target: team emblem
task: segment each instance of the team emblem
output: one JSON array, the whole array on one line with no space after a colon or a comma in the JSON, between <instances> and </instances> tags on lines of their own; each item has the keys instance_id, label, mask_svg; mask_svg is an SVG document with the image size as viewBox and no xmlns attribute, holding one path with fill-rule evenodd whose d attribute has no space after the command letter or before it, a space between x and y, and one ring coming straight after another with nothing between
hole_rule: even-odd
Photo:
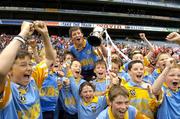
<instances>
[{"instance_id":1,"label":"team emblem","mask_svg":"<svg viewBox=\"0 0 180 119\"><path fill-rule=\"evenodd\" d=\"M130 90L130 94L133 96L137 95L136 94L135 90Z\"/></svg>"}]
</instances>

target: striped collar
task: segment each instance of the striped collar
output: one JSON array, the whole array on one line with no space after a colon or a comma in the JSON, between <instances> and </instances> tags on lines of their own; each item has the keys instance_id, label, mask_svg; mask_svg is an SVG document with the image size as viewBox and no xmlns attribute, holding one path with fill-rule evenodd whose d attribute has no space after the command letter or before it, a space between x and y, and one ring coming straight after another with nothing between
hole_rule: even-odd
<instances>
[{"instance_id":1,"label":"striped collar","mask_svg":"<svg viewBox=\"0 0 180 119\"><path fill-rule=\"evenodd\" d=\"M74 43L74 47L76 50L81 49L81 51L84 47L85 49L86 43L87 42L84 38L82 45L82 47L80 48L75 44Z\"/></svg>"}]
</instances>

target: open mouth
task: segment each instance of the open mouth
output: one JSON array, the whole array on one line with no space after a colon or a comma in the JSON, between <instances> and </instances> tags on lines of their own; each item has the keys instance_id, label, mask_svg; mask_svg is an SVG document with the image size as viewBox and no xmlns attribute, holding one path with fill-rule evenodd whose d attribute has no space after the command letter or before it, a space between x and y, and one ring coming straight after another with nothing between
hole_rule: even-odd
<instances>
[{"instance_id":1,"label":"open mouth","mask_svg":"<svg viewBox=\"0 0 180 119\"><path fill-rule=\"evenodd\" d=\"M24 77L24 79L29 80L30 76L31 75L25 74Z\"/></svg>"},{"instance_id":2,"label":"open mouth","mask_svg":"<svg viewBox=\"0 0 180 119\"><path fill-rule=\"evenodd\" d=\"M80 71L75 71L76 74L80 74Z\"/></svg>"},{"instance_id":3,"label":"open mouth","mask_svg":"<svg viewBox=\"0 0 180 119\"><path fill-rule=\"evenodd\" d=\"M99 75L103 75L103 73L98 73Z\"/></svg>"},{"instance_id":4,"label":"open mouth","mask_svg":"<svg viewBox=\"0 0 180 119\"><path fill-rule=\"evenodd\" d=\"M90 96L86 97L85 98L86 101L89 101L93 98Z\"/></svg>"},{"instance_id":5,"label":"open mouth","mask_svg":"<svg viewBox=\"0 0 180 119\"><path fill-rule=\"evenodd\" d=\"M142 76L143 75L139 74L135 76L138 78L142 78Z\"/></svg>"},{"instance_id":6,"label":"open mouth","mask_svg":"<svg viewBox=\"0 0 180 119\"><path fill-rule=\"evenodd\" d=\"M119 111L120 116L121 115L124 115L126 111Z\"/></svg>"},{"instance_id":7,"label":"open mouth","mask_svg":"<svg viewBox=\"0 0 180 119\"><path fill-rule=\"evenodd\" d=\"M174 86L178 86L179 83L177 82L172 82L173 87Z\"/></svg>"},{"instance_id":8,"label":"open mouth","mask_svg":"<svg viewBox=\"0 0 180 119\"><path fill-rule=\"evenodd\" d=\"M79 38L75 39L79 41L81 39Z\"/></svg>"}]
</instances>

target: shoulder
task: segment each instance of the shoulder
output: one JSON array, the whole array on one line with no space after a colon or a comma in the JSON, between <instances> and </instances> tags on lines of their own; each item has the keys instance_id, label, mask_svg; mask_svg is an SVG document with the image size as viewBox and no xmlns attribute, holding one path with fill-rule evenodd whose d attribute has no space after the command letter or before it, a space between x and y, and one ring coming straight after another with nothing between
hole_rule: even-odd
<instances>
[{"instance_id":1,"label":"shoulder","mask_svg":"<svg viewBox=\"0 0 180 119\"><path fill-rule=\"evenodd\" d=\"M96 119L108 119L108 107L100 113Z\"/></svg>"},{"instance_id":2,"label":"shoulder","mask_svg":"<svg viewBox=\"0 0 180 119\"><path fill-rule=\"evenodd\" d=\"M134 106L129 105L128 110L128 111L133 112L135 112L136 114L137 110Z\"/></svg>"},{"instance_id":3,"label":"shoulder","mask_svg":"<svg viewBox=\"0 0 180 119\"><path fill-rule=\"evenodd\" d=\"M133 117L134 119L136 117L137 113L137 109L133 106L129 105L128 112L129 116Z\"/></svg>"}]
</instances>

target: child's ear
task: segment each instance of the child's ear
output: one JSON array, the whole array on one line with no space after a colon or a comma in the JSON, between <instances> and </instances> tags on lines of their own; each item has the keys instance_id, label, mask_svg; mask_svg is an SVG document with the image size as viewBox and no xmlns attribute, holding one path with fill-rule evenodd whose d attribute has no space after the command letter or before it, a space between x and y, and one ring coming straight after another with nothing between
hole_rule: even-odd
<instances>
[{"instance_id":1,"label":"child's ear","mask_svg":"<svg viewBox=\"0 0 180 119\"><path fill-rule=\"evenodd\" d=\"M108 105L111 106L112 104L108 98Z\"/></svg>"},{"instance_id":2,"label":"child's ear","mask_svg":"<svg viewBox=\"0 0 180 119\"><path fill-rule=\"evenodd\" d=\"M12 77L12 67L11 69L8 73L7 75L9 78Z\"/></svg>"}]
</instances>

